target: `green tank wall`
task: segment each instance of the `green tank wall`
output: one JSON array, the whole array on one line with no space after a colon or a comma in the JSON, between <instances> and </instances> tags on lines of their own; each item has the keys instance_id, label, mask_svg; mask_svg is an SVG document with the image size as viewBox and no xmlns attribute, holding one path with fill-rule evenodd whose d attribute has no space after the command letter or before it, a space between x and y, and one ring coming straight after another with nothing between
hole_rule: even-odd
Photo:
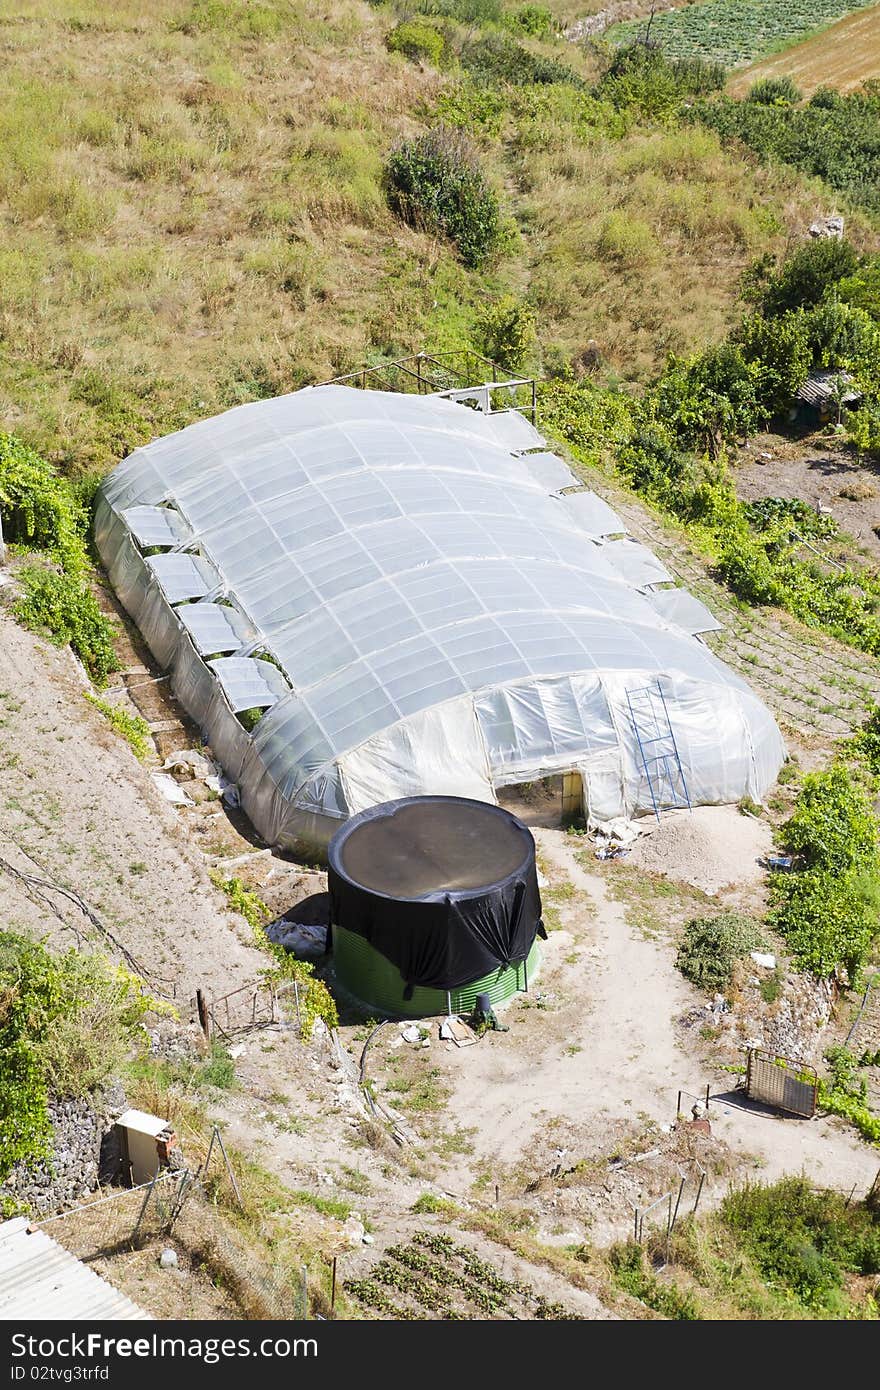
<instances>
[{"instance_id":1,"label":"green tank wall","mask_svg":"<svg viewBox=\"0 0 880 1390\"><path fill-rule=\"evenodd\" d=\"M417 986L409 1000L403 998L405 984L397 967L359 935L341 927L332 926L332 937L336 980L341 989L355 1000L377 1013L397 1017L422 1017L446 1014L450 1002L452 1014L472 1013L478 993L487 993L494 1007L502 1005L517 993L532 985L540 967L540 952L537 937L526 961L516 966L501 967L493 973L450 992L449 1002L445 991Z\"/></svg>"}]
</instances>

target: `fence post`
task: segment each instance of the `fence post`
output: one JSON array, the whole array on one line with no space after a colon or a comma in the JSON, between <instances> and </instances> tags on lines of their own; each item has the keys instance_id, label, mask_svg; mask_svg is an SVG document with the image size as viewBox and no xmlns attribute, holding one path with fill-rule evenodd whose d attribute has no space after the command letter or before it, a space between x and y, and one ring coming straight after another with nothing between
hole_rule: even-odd
<instances>
[{"instance_id":1,"label":"fence post","mask_svg":"<svg viewBox=\"0 0 880 1390\"><path fill-rule=\"evenodd\" d=\"M145 1213L156 1184L159 1178L158 1171L150 1183L145 1194L131 1238L132 1244L135 1242Z\"/></svg>"},{"instance_id":2,"label":"fence post","mask_svg":"<svg viewBox=\"0 0 880 1390\"><path fill-rule=\"evenodd\" d=\"M705 1180L705 1170L701 1170L700 1180L692 1211L692 1215L696 1215Z\"/></svg>"},{"instance_id":3,"label":"fence post","mask_svg":"<svg viewBox=\"0 0 880 1390\"><path fill-rule=\"evenodd\" d=\"M334 1254L332 1262L331 1306L331 1311L335 1310L337 1283L337 1256Z\"/></svg>"},{"instance_id":4,"label":"fence post","mask_svg":"<svg viewBox=\"0 0 880 1390\"><path fill-rule=\"evenodd\" d=\"M241 1195L234 1172L226 1151L218 1126L215 1125L212 1137L212 1144L215 1136L226 1165L227 1170L239 1207L244 1211L244 1206Z\"/></svg>"}]
</instances>

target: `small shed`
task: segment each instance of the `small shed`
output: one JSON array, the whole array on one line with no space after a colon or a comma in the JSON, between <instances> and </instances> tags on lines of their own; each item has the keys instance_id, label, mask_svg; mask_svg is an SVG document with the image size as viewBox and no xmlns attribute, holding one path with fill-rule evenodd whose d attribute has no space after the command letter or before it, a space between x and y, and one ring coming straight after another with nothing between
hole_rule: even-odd
<instances>
[{"instance_id":1,"label":"small shed","mask_svg":"<svg viewBox=\"0 0 880 1390\"><path fill-rule=\"evenodd\" d=\"M851 389L852 377L846 370L830 368L812 372L796 394L794 408L794 416L810 424L824 424L837 419L839 409L852 409L861 404L862 395L857 389Z\"/></svg>"}]
</instances>

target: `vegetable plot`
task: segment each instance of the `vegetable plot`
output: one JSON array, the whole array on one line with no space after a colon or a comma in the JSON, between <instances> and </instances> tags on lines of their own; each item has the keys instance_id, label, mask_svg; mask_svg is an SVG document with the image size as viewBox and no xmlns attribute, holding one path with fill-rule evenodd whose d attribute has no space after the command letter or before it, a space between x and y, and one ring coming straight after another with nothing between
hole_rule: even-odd
<instances>
[{"instance_id":1,"label":"vegetable plot","mask_svg":"<svg viewBox=\"0 0 880 1390\"><path fill-rule=\"evenodd\" d=\"M679 58L699 56L721 63L728 68L744 65L855 11L867 8L876 0L707 0L655 16L649 34L668 56ZM629 43L645 35L646 21L642 19L612 26L606 36L615 44Z\"/></svg>"},{"instance_id":2,"label":"vegetable plot","mask_svg":"<svg viewBox=\"0 0 880 1390\"><path fill-rule=\"evenodd\" d=\"M368 1277L346 1281L345 1289L375 1314L397 1320L436 1318L449 1320L514 1319L570 1319L573 1315L560 1304L549 1302L526 1284L508 1280L470 1250L442 1234L419 1230L408 1244L390 1247Z\"/></svg>"}]
</instances>

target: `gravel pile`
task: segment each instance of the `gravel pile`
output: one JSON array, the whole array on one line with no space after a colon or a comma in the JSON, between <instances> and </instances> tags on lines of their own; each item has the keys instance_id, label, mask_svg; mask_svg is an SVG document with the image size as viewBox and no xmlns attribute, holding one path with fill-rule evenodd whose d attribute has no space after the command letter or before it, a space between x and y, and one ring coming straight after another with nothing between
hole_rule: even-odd
<instances>
[{"instance_id":1,"label":"gravel pile","mask_svg":"<svg viewBox=\"0 0 880 1390\"><path fill-rule=\"evenodd\" d=\"M745 885L761 881L764 871L758 861L772 851L772 830L769 824L740 813L735 806L699 807L692 812L678 811L664 813L660 822L650 834L642 836L632 847L628 862L646 871L659 874L673 881L689 884L712 896L728 885Z\"/></svg>"}]
</instances>

